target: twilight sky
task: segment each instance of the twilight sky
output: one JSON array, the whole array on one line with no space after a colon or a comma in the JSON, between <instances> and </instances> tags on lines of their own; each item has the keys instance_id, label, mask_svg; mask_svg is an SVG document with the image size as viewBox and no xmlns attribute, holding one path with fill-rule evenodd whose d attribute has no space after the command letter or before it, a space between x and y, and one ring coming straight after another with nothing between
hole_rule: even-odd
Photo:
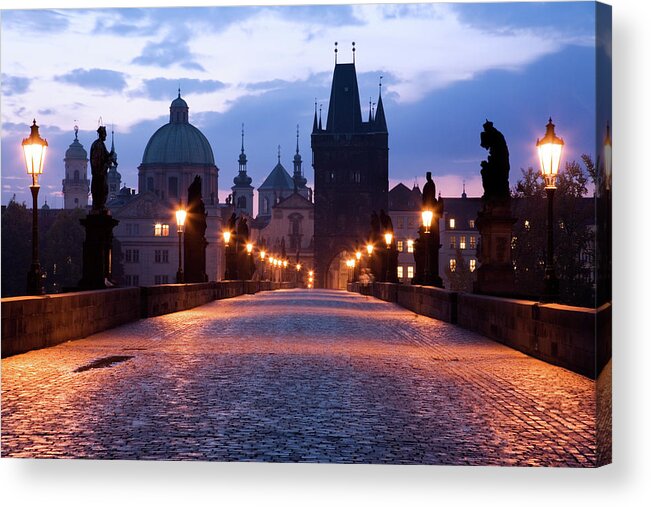
<instances>
[{"instance_id":1,"label":"twilight sky","mask_svg":"<svg viewBox=\"0 0 651 507\"><path fill-rule=\"evenodd\" d=\"M598 52L610 57L610 47L601 47L594 35L595 7L592 2L465 4L414 4L100 9L2 10L0 35L2 144L1 159L3 205L16 193L17 201L31 201L19 142L28 135L33 117L50 146L39 201L46 196L51 207L62 207L63 154L74 138L73 127L79 125L79 139L88 151L101 115L109 131L113 125L123 183L137 187L137 168L149 137L168 120L170 102L176 97L178 85L190 108L190 122L201 129L211 143L219 171L220 199L223 203L237 172L241 123L245 124L245 146L254 187L258 187L276 163L277 145L281 145L281 162L291 172L297 123L300 127L300 145L306 177L312 186L310 136L315 99L322 105L325 122L334 60L334 40L339 42L339 62L352 62L351 41L356 43L356 64L364 117L368 115L369 99L376 102L380 75L389 133L391 187L400 180L410 186L417 180L422 187L425 172L430 170L444 196L460 196L463 179L469 195L481 195L480 163L488 153L479 146L479 135L486 117L505 135L511 153L511 183L519 179L521 167L536 166L535 139L543 136L550 114L566 144L564 160L578 159L581 153L595 153L595 59Z\"/></svg>"}]
</instances>

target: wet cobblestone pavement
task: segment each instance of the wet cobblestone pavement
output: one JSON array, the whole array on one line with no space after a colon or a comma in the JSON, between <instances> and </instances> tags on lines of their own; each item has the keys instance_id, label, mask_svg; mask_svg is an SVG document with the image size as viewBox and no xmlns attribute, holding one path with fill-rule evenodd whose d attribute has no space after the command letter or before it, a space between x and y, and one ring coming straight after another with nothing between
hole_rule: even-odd
<instances>
[{"instance_id":1,"label":"wet cobblestone pavement","mask_svg":"<svg viewBox=\"0 0 651 507\"><path fill-rule=\"evenodd\" d=\"M83 339L2 360L2 457L305 462L492 465L595 466L595 383L587 378L534 359L455 326L414 314L393 304L346 292L293 290L270 292L218 301L191 310L143 320Z\"/></svg>"}]
</instances>

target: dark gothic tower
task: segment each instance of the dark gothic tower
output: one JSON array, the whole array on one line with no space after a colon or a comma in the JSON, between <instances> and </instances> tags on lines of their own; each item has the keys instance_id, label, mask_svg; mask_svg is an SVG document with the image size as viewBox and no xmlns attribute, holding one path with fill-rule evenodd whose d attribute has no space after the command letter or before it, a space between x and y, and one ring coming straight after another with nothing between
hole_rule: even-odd
<instances>
[{"instance_id":1,"label":"dark gothic tower","mask_svg":"<svg viewBox=\"0 0 651 507\"><path fill-rule=\"evenodd\" d=\"M363 123L355 66L354 62L341 64L335 61L335 65L325 130L315 113L312 136L313 166L315 173L315 198L314 249L317 286L327 287L333 275L328 276L329 270L338 270L339 254L345 250L350 252L367 238L372 211L387 210L388 200L388 132L381 95L381 88L375 115Z\"/></svg>"}]
</instances>

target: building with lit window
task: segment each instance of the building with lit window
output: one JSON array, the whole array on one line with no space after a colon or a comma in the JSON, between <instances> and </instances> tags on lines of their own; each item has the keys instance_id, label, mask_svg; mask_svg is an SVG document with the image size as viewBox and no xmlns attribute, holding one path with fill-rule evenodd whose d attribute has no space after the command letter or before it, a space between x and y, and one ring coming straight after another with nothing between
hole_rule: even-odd
<instances>
[{"instance_id":1,"label":"building with lit window","mask_svg":"<svg viewBox=\"0 0 651 507\"><path fill-rule=\"evenodd\" d=\"M478 213L481 208L481 197L468 197L464 189L460 198L450 197L443 198L444 213L439 220L439 224L441 247L439 251L439 274L443 280L444 288L453 288L449 275L452 272L462 269L473 273L478 266L477 251L479 240L479 232L476 227L476 221ZM467 277L468 281L473 277Z\"/></svg>"},{"instance_id":2,"label":"building with lit window","mask_svg":"<svg viewBox=\"0 0 651 507\"><path fill-rule=\"evenodd\" d=\"M418 230L420 226L422 202L422 192L416 184L410 189L401 182L389 191L388 197L389 205L388 213L391 218L394 229L394 243L398 251L398 270L397 275L400 282L406 284L410 284L415 272L414 247L414 242L418 237Z\"/></svg>"}]
</instances>

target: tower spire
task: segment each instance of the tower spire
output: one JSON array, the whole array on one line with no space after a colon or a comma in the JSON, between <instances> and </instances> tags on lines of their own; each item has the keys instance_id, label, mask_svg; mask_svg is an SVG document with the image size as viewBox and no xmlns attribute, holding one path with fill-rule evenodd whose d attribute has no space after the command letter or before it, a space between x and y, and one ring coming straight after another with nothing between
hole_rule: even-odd
<instances>
[{"instance_id":1,"label":"tower spire","mask_svg":"<svg viewBox=\"0 0 651 507\"><path fill-rule=\"evenodd\" d=\"M296 129L296 154L299 154L299 124L297 124Z\"/></svg>"},{"instance_id":2,"label":"tower spire","mask_svg":"<svg viewBox=\"0 0 651 507\"><path fill-rule=\"evenodd\" d=\"M278 163L280 164L281 152L281 147L282 146L278 145L278 151L277 155L278 159Z\"/></svg>"},{"instance_id":3,"label":"tower spire","mask_svg":"<svg viewBox=\"0 0 651 507\"><path fill-rule=\"evenodd\" d=\"M241 153L244 154L244 123L242 123L241 128Z\"/></svg>"},{"instance_id":4,"label":"tower spire","mask_svg":"<svg viewBox=\"0 0 651 507\"><path fill-rule=\"evenodd\" d=\"M386 132L387 130L386 118L385 117L383 105L381 91L382 93L382 82L383 76L380 76L379 87L379 96L377 105L377 109L375 113L375 117L374 119L376 131L382 132Z\"/></svg>"},{"instance_id":5,"label":"tower spire","mask_svg":"<svg viewBox=\"0 0 651 507\"><path fill-rule=\"evenodd\" d=\"M353 64L355 64L355 54L356 50L355 46L355 42L353 40L352 44L352 48Z\"/></svg>"},{"instance_id":6,"label":"tower spire","mask_svg":"<svg viewBox=\"0 0 651 507\"><path fill-rule=\"evenodd\" d=\"M314 108L314 114L313 129L313 133L317 131L318 130L317 113L317 100L315 97Z\"/></svg>"},{"instance_id":7,"label":"tower spire","mask_svg":"<svg viewBox=\"0 0 651 507\"><path fill-rule=\"evenodd\" d=\"M335 45L334 53L335 55L335 66L337 63L337 55L338 51L337 46L338 46L338 42L335 41L334 45Z\"/></svg>"},{"instance_id":8,"label":"tower spire","mask_svg":"<svg viewBox=\"0 0 651 507\"><path fill-rule=\"evenodd\" d=\"M319 108L319 124L318 126L319 130L322 130L322 105L320 105Z\"/></svg>"}]
</instances>

